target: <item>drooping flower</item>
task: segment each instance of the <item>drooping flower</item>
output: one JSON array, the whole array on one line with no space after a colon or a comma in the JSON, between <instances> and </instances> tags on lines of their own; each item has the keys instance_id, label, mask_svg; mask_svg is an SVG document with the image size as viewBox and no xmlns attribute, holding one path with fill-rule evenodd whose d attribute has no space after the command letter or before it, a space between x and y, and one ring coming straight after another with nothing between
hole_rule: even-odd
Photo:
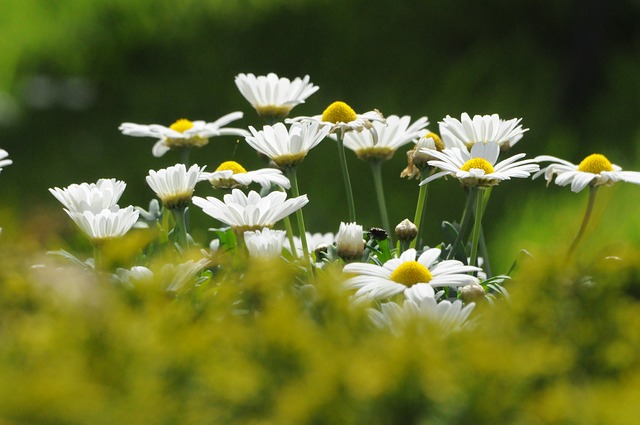
<instances>
[{"instance_id":1,"label":"drooping flower","mask_svg":"<svg viewBox=\"0 0 640 425\"><path fill-rule=\"evenodd\" d=\"M191 121L187 119L179 119L168 127L158 124L144 125L132 123L122 123L119 128L123 134L136 137L152 137L158 139L152 150L154 156L159 157L163 155L171 149L182 148L201 147L207 145L211 137L223 136L227 136L231 135L244 137L249 134L246 130L237 128L225 127L224 126L243 117L243 112L234 112L224 116L213 122L206 122L201 120L195 121Z\"/></svg>"},{"instance_id":2,"label":"drooping flower","mask_svg":"<svg viewBox=\"0 0 640 425\"><path fill-rule=\"evenodd\" d=\"M439 123L440 133L444 143L447 148L457 147L461 149L469 150L477 143L485 143L492 142L497 143L502 150L507 150L517 143L528 129L523 129L520 123L521 119L502 120L498 114L486 115L475 115L472 119L467 113L463 113L460 120L448 116Z\"/></svg>"},{"instance_id":3,"label":"drooping flower","mask_svg":"<svg viewBox=\"0 0 640 425\"><path fill-rule=\"evenodd\" d=\"M258 131L252 127L248 127L253 135L245 137L247 142L254 149L270 158L279 167L284 169L294 167L301 163L304 159L309 151L316 146L327 136L329 129L321 127L319 123L305 122L307 123L293 123L289 129L282 123L277 123L273 126L265 125L262 130Z\"/></svg>"},{"instance_id":4,"label":"drooping flower","mask_svg":"<svg viewBox=\"0 0 640 425\"><path fill-rule=\"evenodd\" d=\"M114 179L100 179L95 183L89 183L73 184L61 189L57 187L49 189L50 193L59 201L63 204L65 208L71 212L79 212L90 211L96 214L105 209L118 210L117 204L126 186L125 182Z\"/></svg>"},{"instance_id":5,"label":"drooping flower","mask_svg":"<svg viewBox=\"0 0 640 425\"><path fill-rule=\"evenodd\" d=\"M390 159L394 154L398 148L418 138L425 133L424 129L429 123L427 117L421 117L413 123L411 123L411 116L406 116L400 117L396 115L391 115L386 118L386 123L381 121L374 121L371 123L374 128L377 135L377 141L374 137L374 132L347 132L344 136L344 146L354 151L357 157L362 160L369 161L385 161Z\"/></svg>"},{"instance_id":6,"label":"drooping flower","mask_svg":"<svg viewBox=\"0 0 640 425\"><path fill-rule=\"evenodd\" d=\"M328 127L331 134L334 134L343 139L346 132L355 131L359 132L367 129L372 131L375 143L377 135L372 123L376 121L385 122L384 118L380 112L376 110L370 111L363 114L357 114L347 103L340 101L336 101L327 107L322 114L309 117L303 116L285 120L287 123L302 122L308 121L320 123L324 127Z\"/></svg>"},{"instance_id":7,"label":"drooping flower","mask_svg":"<svg viewBox=\"0 0 640 425\"><path fill-rule=\"evenodd\" d=\"M429 168L428 161L434 159L434 157L426 153L429 150L434 150L441 151L445 149L444 144L441 139L436 133L428 132L417 140L413 148L407 152L407 167L401 172L400 177L403 178L405 177L409 179L419 179L421 175L421 172Z\"/></svg>"},{"instance_id":8,"label":"drooping flower","mask_svg":"<svg viewBox=\"0 0 640 425\"><path fill-rule=\"evenodd\" d=\"M256 76L250 73L248 74L240 73L235 78L235 83L239 91L244 97L254 108L260 116L271 122L279 121L286 117L293 108L297 105L305 102L306 98L316 92L320 88L311 83L308 74L303 79L295 78L292 82L287 78L279 77L274 73L270 73L265 76Z\"/></svg>"},{"instance_id":9,"label":"drooping flower","mask_svg":"<svg viewBox=\"0 0 640 425\"><path fill-rule=\"evenodd\" d=\"M576 165L565 160L551 156L543 155L534 159L541 162L551 161L551 164L543 168L533 176L534 179L543 174L548 184L552 181L555 175L555 183L560 186L565 186L570 184L572 192L579 192L587 186L609 186L618 181L622 181L636 184L640 184L640 172L630 171L623 171L620 166L613 164L602 154L592 154L583 159L580 164Z\"/></svg>"},{"instance_id":10,"label":"drooping flower","mask_svg":"<svg viewBox=\"0 0 640 425\"><path fill-rule=\"evenodd\" d=\"M8 153L5 149L0 149L0 172L5 167L12 164L14 162L10 159L8 159Z\"/></svg>"},{"instance_id":11,"label":"drooping flower","mask_svg":"<svg viewBox=\"0 0 640 425\"><path fill-rule=\"evenodd\" d=\"M79 211L71 211L65 208L65 211L78 226L91 240L94 244L98 244L103 241L124 236L133 226L138 219L139 213L132 205L122 209L115 207L116 208L104 209L97 213L91 210Z\"/></svg>"},{"instance_id":12,"label":"drooping flower","mask_svg":"<svg viewBox=\"0 0 640 425\"><path fill-rule=\"evenodd\" d=\"M273 184L286 189L290 188L291 184L288 178L282 174L280 170L273 168L266 168L252 171L248 171L236 161L225 161L212 173L203 172L200 178L210 182L214 188L223 189L230 189L240 187L246 187L252 183L257 183L264 188L268 188Z\"/></svg>"},{"instance_id":13,"label":"drooping flower","mask_svg":"<svg viewBox=\"0 0 640 425\"><path fill-rule=\"evenodd\" d=\"M280 256L283 248L284 241L286 236L286 232L282 230L274 230L267 228L260 230L244 232L244 240L249 253L252 257L256 257L268 259L276 258Z\"/></svg>"},{"instance_id":14,"label":"drooping flower","mask_svg":"<svg viewBox=\"0 0 640 425\"><path fill-rule=\"evenodd\" d=\"M498 144L494 142L473 144L469 153L466 149L448 148L440 152L436 150L425 149L421 151L437 159L428 161L430 165L444 170L434 174L421 182L422 185L443 176L450 175L460 180L464 185L474 187L487 187L497 185L502 181L514 178L526 178L540 169L535 159L519 160L526 155L523 153L514 155L496 164L500 150Z\"/></svg>"},{"instance_id":15,"label":"drooping flower","mask_svg":"<svg viewBox=\"0 0 640 425\"><path fill-rule=\"evenodd\" d=\"M403 252L400 257L389 260L382 266L365 263L349 263L344 268L344 272L358 274L344 281L347 289L357 289L355 296L370 299L385 299L401 293L408 299L419 299L427 297L434 297L434 287L442 287L446 286L455 287L462 286L472 283L478 283L478 279L467 273L480 271L480 267L468 266L457 260L446 260L438 262L441 250L437 248L432 248L425 251L416 259L416 250L412 248Z\"/></svg>"},{"instance_id":16,"label":"drooping flower","mask_svg":"<svg viewBox=\"0 0 640 425\"><path fill-rule=\"evenodd\" d=\"M266 227L271 228L280 220L298 210L308 203L308 197L304 195L286 200L287 195L283 192L272 192L262 198L256 191L251 191L246 195L238 189L233 189L231 194L225 194L223 202L213 197L203 198L194 195L193 203L200 208L208 215L230 226L237 232L243 232L253 230L260 230Z\"/></svg>"},{"instance_id":17,"label":"drooping flower","mask_svg":"<svg viewBox=\"0 0 640 425\"><path fill-rule=\"evenodd\" d=\"M182 208L188 206L191 200L196 183L201 180L201 173L204 167L202 169L197 165L193 165L187 170L184 164L178 164L158 171L150 170L146 179L147 183L160 199L165 207L171 209Z\"/></svg>"}]
</instances>

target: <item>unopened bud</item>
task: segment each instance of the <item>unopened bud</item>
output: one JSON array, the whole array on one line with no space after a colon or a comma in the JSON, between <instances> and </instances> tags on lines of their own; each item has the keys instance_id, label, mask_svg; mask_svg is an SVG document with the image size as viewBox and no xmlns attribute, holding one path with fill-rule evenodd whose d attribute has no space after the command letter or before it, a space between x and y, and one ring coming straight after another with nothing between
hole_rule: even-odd
<instances>
[{"instance_id":1,"label":"unopened bud","mask_svg":"<svg viewBox=\"0 0 640 425\"><path fill-rule=\"evenodd\" d=\"M373 227L369 229L369 233L372 238L379 241L385 240L388 238L388 234L386 230L381 228L375 227Z\"/></svg>"},{"instance_id":2,"label":"unopened bud","mask_svg":"<svg viewBox=\"0 0 640 425\"><path fill-rule=\"evenodd\" d=\"M417 236L418 232L418 228L409 219L405 219L396 226L395 231L396 237L402 242L410 242Z\"/></svg>"},{"instance_id":3,"label":"unopened bud","mask_svg":"<svg viewBox=\"0 0 640 425\"><path fill-rule=\"evenodd\" d=\"M473 283L475 284L471 284L464 286L461 290L461 296L463 301L467 304L473 302L477 303L485 299L485 290L481 285Z\"/></svg>"},{"instance_id":4,"label":"unopened bud","mask_svg":"<svg viewBox=\"0 0 640 425\"><path fill-rule=\"evenodd\" d=\"M347 261L360 258L364 252L365 241L363 239L363 230L362 226L355 223L346 223L342 222L336 237L336 242L338 255L343 259Z\"/></svg>"}]
</instances>

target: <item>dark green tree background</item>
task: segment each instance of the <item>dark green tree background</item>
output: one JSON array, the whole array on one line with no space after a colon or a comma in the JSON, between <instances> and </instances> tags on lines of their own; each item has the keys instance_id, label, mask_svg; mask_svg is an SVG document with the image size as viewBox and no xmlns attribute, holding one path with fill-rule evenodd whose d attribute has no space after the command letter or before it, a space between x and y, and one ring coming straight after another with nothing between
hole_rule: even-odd
<instances>
[{"instance_id":1,"label":"dark green tree background","mask_svg":"<svg viewBox=\"0 0 640 425\"><path fill-rule=\"evenodd\" d=\"M0 146L8 151L15 164L2 171L0 188L4 206L29 214L41 209L64 216L46 188L107 177L121 178L129 184L121 203L145 205L153 195L144 182L147 171L175 164L180 158L172 151L160 159L151 157L152 140L122 136L117 129L122 121L169 124L179 118L214 120L237 109L246 112L240 126L263 124L235 87L233 79L239 72L274 73L291 78L308 74L320 90L294 111L294 115L317 115L333 100L343 100L362 112L375 108L386 114L428 116L434 132L440 119L448 115L500 113L503 118L521 117L529 131L514 150L532 156L545 153L576 161L593 152L602 152L624 168L637 165L640 99L640 40L637 28L640 7L636 1L562 0L553 2L492 0L483 2L397 0L393 2L306 0L201 1L135 0L25 0L4 2L0 9L0 87L5 93L0 104ZM333 142L327 140L312 152L299 171L301 189L312 200L306 212L312 231L335 231L346 215ZM397 178L406 163L403 148L383 169L392 223L413 215L417 193L416 182ZM439 219L458 219L464 196L453 181L436 183L430 195L431 243L439 241ZM199 151L193 161L213 169L224 160L235 159L252 168L262 164L245 142L221 137ZM356 206L364 226L378 225L369 167L352 156L348 157L356 186ZM494 192L490 209L519 208L511 196L534 196L544 190L543 182L510 182ZM194 212L194 220L214 226L208 218Z\"/></svg>"}]
</instances>

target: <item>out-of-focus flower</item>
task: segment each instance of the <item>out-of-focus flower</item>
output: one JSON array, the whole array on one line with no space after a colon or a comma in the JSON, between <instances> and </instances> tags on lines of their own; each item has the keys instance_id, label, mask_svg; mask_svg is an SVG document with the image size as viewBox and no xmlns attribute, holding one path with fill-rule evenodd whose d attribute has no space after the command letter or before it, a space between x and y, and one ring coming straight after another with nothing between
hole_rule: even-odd
<instances>
[{"instance_id":1,"label":"out-of-focus flower","mask_svg":"<svg viewBox=\"0 0 640 425\"><path fill-rule=\"evenodd\" d=\"M254 230L260 230L266 227L272 227L280 220L298 210L308 203L308 197L304 195L286 200L287 195L283 192L272 192L262 198L256 191L251 191L246 195L238 189L233 189L231 194L224 195L224 202L212 197L205 198L194 196L193 203L200 208L208 215L230 226L238 233Z\"/></svg>"},{"instance_id":2,"label":"out-of-focus flower","mask_svg":"<svg viewBox=\"0 0 640 425\"><path fill-rule=\"evenodd\" d=\"M104 209L98 213L88 210L82 212L65 209L67 213L78 226L91 240L95 244L106 240L120 237L127 233L133 226L138 218L139 213L133 206L129 206L121 209Z\"/></svg>"},{"instance_id":3,"label":"out-of-focus flower","mask_svg":"<svg viewBox=\"0 0 640 425\"><path fill-rule=\"evenodd\" d=\"M248 231L244 233L244 238L245 244L251 256L268 259L276 258L280 256L283 248L283 244L286 236L286 232L282 230L274 230L267 228L263 228L262 230Z\"/></svg>"},{"instance_id":4,"label":"out-of-focus flower","mask_svg":"<svg viewBox=\"0 0 640 425\"><path fill-rule=\"evenodd\" d=\"M292 82L287 78L279 77L274 73L270 73L265 76L256 76L250 73L248 74L240 73L235 78L235 82L238 89L243 96L254 108L259 115L270 122L280 121L288 115L292 108L301 103L304 103L306 98L317 91L319 87L312 84L308 75L303 78L295 78Z\"/></svg>"},{"instance_id":5,"label":"out-of-focus flower","mask_svg":"<svg viewBox=\"0 0 640 425\"><path fill-rule=\"evenodd\" d=\"M224 116L213 122L206 122L201 120L195 121L191 121L187 119L179 119L168 127L158 124L144 125L132 123L122 123L119 128L123 134L136 137L152 137L158 139L152 150L154 156L159 157L163 155L171 149L180 148L202 147L206 145L211 137L234 135L237 136L245 137L249 134L246 130L237 128L225 127L224 126L243 117L243 112L234 112Z\"/></svg>"},{"instance_id":6,"label":"out-of-focus flower","mask_svg":"<svg viewBox=\"0 0 640 425\"><path fill-rule=\"evenodd\" d=\"M62 189L57 187L49 189L50 193L59 201L63 204L65 208L71 212L77 212L90 211L96 214L105 209L118 210L117 204L126 186L125 182L114 179L100 179L95 183L90 183L72 184Z\"/></svg>"},{"instance_id":7,"label":"out-of-focus flower","mask_svg":"<svg viewBox=\"0 0 640 425\"><path fill-rule=\"evenodd\" d=\"M0 149L0 172L5 167L12 164L14 162L10 159L8 159L8 153L5 149Z\"/></svg>"},{"instance_id":8,"label":"out-of-focus flower","mask_svg":"<svg viewBox=\"0 0 640 425\"><path fill-rule=\"evenodd\" d=\"M535 160L540 162L549 161L553 163L542 169L533 176L534 179L543 174L544 174L548 185L556 175L555 183L560 186L565 186L571 183L571 190L574 192L579 192L587 186L609 186L618 181L622 181L636 184L640 184L640 172L630 171L623 171L618 165L612 164L603 154L592 154L583 159L580 164L576 165L562 159L547 155L535 157Z\"/></svg>"},{"instance_id":9,"label":"out-of-focus flower","mask_svg":"<svg viewBox=\"0 0 640 425\"><path fill-rule=\"evenodd\" d=\"M473 144L469 153L466 149L452 148L441 151L425 149L421 151L436 158L427 162L430 165L444 170L434 174L421 182L421 185L446 175L451 175L460 180L464 185L474 187L487 187L497 185L502 181L514 178L528 178L530 174L539 170L539 166L535 159L519 160L526 155L523 153L515 155L496 164L500 150L498 144L494 142Z\"/></svg>"},{"instance_id":10,"label":"out-of-focus flower","mask_svg":"<svg viewBox=\"0 0 640 425\"><path fill-rule=\"evenodd\" d=\"M201 168L197 165L193 165L187 170L184 164L177 164L175 165L158 171L150 170L146 179L147 183L150 187L160 199L165 207L170 209L183 208L189 205L191 200L196 183L201 180L201 173L204 168Z\"/></svg>"},{"instance_id":11,"label":"out-of-focus flower","mask_svg":"<svg viewBox=\"0 0 640 425\"><path fill-rule=\"evenodd\" d=\"M240 187L246 187L252 183L257 183L264 188L268 188L273 184L281 187L287 189L291 187L290 181L280 170L273 168L266 168L252 171L248 171L236 161L225 161L212 173L203 172L200 179L210 181L214 188L225 189L230 189Z\"/></svg>"}]
</instances>

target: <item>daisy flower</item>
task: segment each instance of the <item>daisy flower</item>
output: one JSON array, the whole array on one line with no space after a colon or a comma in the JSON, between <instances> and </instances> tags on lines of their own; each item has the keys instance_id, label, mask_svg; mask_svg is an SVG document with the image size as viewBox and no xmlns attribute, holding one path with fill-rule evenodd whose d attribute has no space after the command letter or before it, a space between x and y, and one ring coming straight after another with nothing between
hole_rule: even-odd
<instances>
[{"instance_id":1,"label":"daisy flower","mask_svg":"<svg viewBox=\"0 0 640 425\"><path fill-rule=\"evenodd\" d=\"M451 175L457 178L466 186L479 187L487 187L496 185L501 181L513 178L527 178L530 174L539 170L539 166L535 159L529 160L520 160L526 155L523 153L515 155L496 164L501 149L496 142L475 143L469 153L466 149L452 148L445 149L441 152L429 149L423 149L422 152L432 156L437 159L428 161L429 165L442 169L443 171L434 174L421 182L420 186L443 176Z\"/></svg>"},{"instance_id":2,"label":"daisy flower","mask_svg":"<svg viewBox=\"0 0 640 425\"><path fill-rule=\"evenodd\" d=\"M274 230L267 228L260 230L244 232L244 240L249 253L253 257L258 257L267 259L278 258L281 254L284 242L286 236L286 232L282 230Z\"/></svg>"},{"instance_id":3,"label":"daisy flower","mask_svg":"<svg viewBox=\"0 0 640 425\"><path fill-rule=\"evenodd\" d=\"M201 173L201 180L208 180L214 188L223 189L230 189L240 187L246 187L252 183L257 183L261 185L263 189L268 188L273 184L286 189L291 187L290 181L280 170L273 168L268 168L252 171L248 171L241 165L234 161L225 161L212 173Z\"/></svg>"},{"instance_id":4,"label":"daisy flower","mask_svg":"<svg viewBox=\"0 0 640 425\"><path fill-rule=\"evenodd\" d=\"M312 252L318 249L325 249L336 242L336 237L332 232L324 233L314 233L306 232L306 237L308 245L309 251ZM302 253L302 244L301 240L298 236L294 236L294 244L300 256ZM288 245L286 249L289 249Z\"/></svg>"},{"instance_id":5,"label":"daisy flower","mask_svg":"<svg viewBox=\"0 0 640 425\"><path fill-rule=\"evenodd\" d=\"M0 171L2 171L3 167L5 167L12 164L14 162L10 159L8 159L8 153L5 149L0 149Z\"/></svg>"},{"instance_id":6,"label":"daisy flower","mask_svg":"<svg viewBox=\"0 0 640 425\"><path fill-rule=\"evenodd\" d=\"M149 170L149 174L146 178L147 183L150 187L160 199L165 207L171 209L177 209L186 207L190 203L196 183L201 180L201 173L204 167L201 169L198 165L193 165L187 170L184 164L176 164L176 165L157 171Z\"/></svg>"},{"instance_id":7,"label":"daisy flower","mask_svg":"<svg viewBox=\"0 0 640 425\"><path fill-rule=\"evenodd\" d=\"M308 75L303 78L295 78L292 82L287 78L279 77L274 73L270 73L265 76L256 76L253 74L248 74L240 73L235 78L235 83L240 92L256 111L258 115L271 122L280 121L288 115L292 108L301 103L305 103L305 99L317 91L319 87L312 84Z\"/></svg>"},{"instance_id":8,"label":"daisy flower","mask_svg":"<svg viewBox=\"0 0 640 425\"><path fill-rule=\"evenodd\" d=\"M355 223L347 223L341 222L336 238L336 244L338 255L345 260L352 260L363 256L365 242L363 238L363 226Z\"/></svg>"},{"instance_id":9,"label":"daisy flower","mask_svg":"<svg viewBox=\"0 0 640 425\"><path fill-rule=\"evenodd\" d=\"M158 139L152 150L154 156L159 157L163 155L171 149L189 147L201 147L206 145L211 137L231 135L244 137L248 135L247 131L243 129L227 127L223 127L231 122L243 118L243 112L234 112L224 116L213 122L197 121L191 121L187 119L179 119L168 127L158 124L144 125L132 123L124 123L119 126L119 130L125 135L140 137L153 137Z\"/></svg>"},{"instance_id":10,"label":"daisy flower","mask_svg":"<svg viewBox=\"0 0 640 425\"><path fill-rule=\"evenodd\" d=\"M463 113L460 120L448 116L439 123L440 133L446 147L449 148L455 147L468 150L477 143L496 142L502 150L507 150L518 142L523 136L528 129L523 129L520 123L521 119L501 120L498 114L486 115L475 115L472 119L467 113Z\"/></svg>"},{"instance_id":11,"label":"daisy flower","mask_svg":"<svg viewBox=\"0 0 640 425\"><path fill-rule=\"evenodd\" d=\"M628 171L623 171L618 165L612 164L603 154L592 154L583 159L578 165L573 164L565 160L550 156L538 156L535 160L540 162L549 161L554 163L542 169L533 176L534 179L544 174L548 185L556 175L555 183L560 186L565 186L571 183L571 190L574 192L579 192L587 186L610 186L618 181L640 184L640 172Z\"/></svg>"},{"instance_id":12,"label":"daisy flower","mask_svg":"<svg viewBox=\"0 0 640 425\"><path fill-rule=\"evenodd\" d=\"M308 197L304 195L286 200L286 192L272 192L262 198L256 191L251 191L246 195L238 189L233 189L231 194L224 195L224 202L212 197L203 198L197 196L193 197L193 203L204 211L208 215L231 227L237 232L242 232L253 230L260 230L266 227L272 228L276 222L298 210L308 203Z\"/></svg>"},{"instance_id":13,"label":"daisy flower","mask_svg":"<svg viewBox=\"0 0 640 425\"><path fill-rule=\"evenodd\" d=\"M437 262L441 252L438 248L428 249L416 259L416 250L412 248L405 251L397 258L389 260L382 266L365 263L351 263L346 265L343 270L347 273L354 273L358 275L345 280L345 286L349 289L356 289L355 297L370 299L385 299L401 293L408 299L414 300L429 297L434 298L434 287L456 287L478 282L477 278L467 273L481 271L478 267L468 266L457 260L448 260Z\"/></svg>"},{"instance_id":14,"label":"daisy flower","mask_svg":"<svg viewBox=\"0 0 640 425\"><path fill-rule=\"evenodd\" d=\"M396 115L392 115L386 118L386 124L381 121L375 121L371 123L374 128L377 135L377 144L372 132L349 132L344 135L344 146L354 151L357 157L362 160L371 161L385 161L390 159L398 148L418 138L425 132L424 129L429 123L427 117L421 117L412 124L410 116L406 116L400 117Z\"/></svg>"},{"instance_id":15,"label":"daisy flower","mask_svg":"<svg viewBox=\"0 0 640 425\"><path fill-rule=\"evenodd\" d=\"M97 213L90 210L80 211L71 211L65 208L65 211L78 226L91 240L95 245L105 240L121 237L129 231L138 219L139 212L131 206L121 209L104 209Z\"/></svg>"},{"instance_id":16,"label":"daisy flower","mask_svg":"<svg viewBox=\"0 0 640 425\"><path fill-rule=\"evenodd\" d=\"M381 113L376 110L370 111L363 114L357 114L347 103L340 101L336 101L327 107L322 114L310 117L302 116L286 120L287 123L301 122L308 121L320 123L324 127L329 128L329 132L336 135L342 139L347 132L354 131L359 132L365 129L372 130L375 145L377 135L372 123L377 121L384 122L385 120Z\"/></svg>"},{"instance_id":17,"label":"daisy flower","mask_svg":"<svg viewBox=\"0 0 640 425\"><path fill-rule=\"evenodd\" d=\"M429 166L427 161L434 159L434 157L425 153L428 150L434 150L441 151L445 149L444 144L439 136L432 132L427 132L416 141L414 146L411 150L407 151L407 160L408 166L401 172L400 176L401 178L405 177L409 179L419 179L422 171L426 170Z\"/></svg>"},{"instance_id":18,"label":"daisy flower","mask_svg":"<svg viewBox=\"0 0 640 425\"><path fill-rule=\"evenodd\" d=\"M380 310L370 309L369 315L375 325L381 328L391 330L392 334L399 335L408 328L412 328L420 332L431 330L424 325L434 325L438 327L443 335L463 329L468 323L469 317L475 306L474 302L466 305L459 300L452 302L446 300L438 302L432 297L425 297L416 299L407 300L401 305L394 302L386 302L381 305Z\"/></svg>"},{"instance_id":19,"label":"daisy flower","mask_svg":"<svg viewBox=\"0 0 640 425\"><path fill-rule=\"evenodd\" d=\"M330 129L322 126L316 122L307 122L303 123L293 123L289 129L282 123L277 123L273 126L265 125L261 131L257 131L254 127L248 127L252 134L244 139L252 148L268 157L280 168L291 168L296 166L302 162L309 151L320 143L327 135Z\"/></svg>"},{"instance_id":20,"label":"daisy flower","mask_svg":"<svg viewBox=\"0 0 640 425\"><path fill-rule=\"evenodd\" d=\"M61 189L57 187L49 189L50 193L59 201L62 203L65 208L71 212L79 212L90 211L96 214L105 209L118 209L117 204L126 186L125 182L114 179L100 179L95 183L89 183L73 184Z\"/></svg>"}]
</instances>

